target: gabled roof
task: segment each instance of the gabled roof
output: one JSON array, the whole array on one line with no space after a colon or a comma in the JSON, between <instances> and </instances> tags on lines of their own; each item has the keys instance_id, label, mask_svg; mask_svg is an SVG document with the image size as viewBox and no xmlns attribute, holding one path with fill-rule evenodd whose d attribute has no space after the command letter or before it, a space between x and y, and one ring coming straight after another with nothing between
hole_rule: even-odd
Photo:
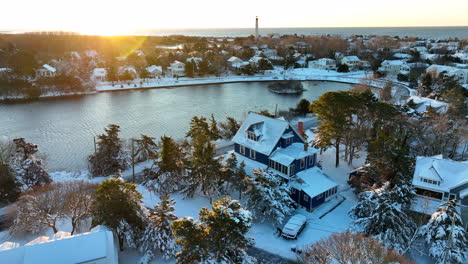
<instances>
[{"instance_id":1,"label":"gabled roof","mask_svg":"<svg viewBox=\"0 0 468 264\"><path fill-rule=\"evenodd\" d=\"M256 113L250 113L232 140L234 142L241 145L254 150L265 155L269 156L285 131L290 126L288 122L284 120L267 117ZM257 141L252 140L248 139L247 131L252 125L263 122L262 131L262 137Z\"/></svg>"},{"instance_id":2,"label":"gabled roof","mask_svg":"<svg viewBox=\"0 0 468 264\"><path fill-rule=\"evenodd\" d=\"M417 157L416 162L415 170L413 178L413 185L417 187L439 191L448 192L452 189L468 183L468 163L464 162L459 162L443 158L439 156L432 157ZM432 180L440 181L440 185L435 185L421 181L421 177Z\"/></svg>"},{"instance_id":3,"label":"gabled roof","mask_svg":"<svg viewBox=\"0 0 468 264\"><path fill-rule=\"evenodd\" d=\"M152 72L156 70L160 72L162 72L162 68L161 66L153 65L152 65L148 67L147 66L146 70L151 73Z\"/></svg>"},{"instance_id":4,"label":"gabled roof","mask_svg":"<svg viewBox=\"0 0 468 264\"><path fill-rule=\"evenodd\" d=\"M53 67L47 64L44 64L42 67L52 72L56 72L56 69Z\"/></svg>"},{"instance_id":5,"label":"gabled roof","mask_svg":"<svg viewBox=\"0 0 468 264\"><path fill-rule=\"evenodd\" d=\"M285 148L279 148L274 151L270 157L270 159L275 161L283 165L288 166L295 160L297 160L311 155L318 152L318 150L314 148L310 147L309 146L307 151L304 150L304 144L302 143L294 143L289 146Z\"/></svg>"},{"instance_id":6,"label":"gabled roof","mask_svg":"<svg viewBox=\"0 0 468 264\"><path fill-rule=\"evenodd\" d=\"M297 173L297 178L291 182L291 186L296 189L304 191L308 196L312 197L312 198L333 188L338 186L338 184L326 175L317 167L313 167L311 168Z\"/></svg>"}]
</instances>

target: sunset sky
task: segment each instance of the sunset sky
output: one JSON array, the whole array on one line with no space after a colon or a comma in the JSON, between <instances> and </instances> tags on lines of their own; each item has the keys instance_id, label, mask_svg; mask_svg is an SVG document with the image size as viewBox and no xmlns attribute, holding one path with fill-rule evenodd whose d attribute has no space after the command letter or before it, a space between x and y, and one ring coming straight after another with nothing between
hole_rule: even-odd
<instances>
[{"instance_id":1,"label":"sunset sky","mask_svg":"<svg viewBox=\"0 0 468 264\"><path fill-rule=\"evenodd\" d=\"M260 26L272 28L279 27L376 27L425 26L468 26L468 0L462 0L376 0L327 0L323 1L311 0L281 1L274 0L270 1L241 0L233 1L207 0L180 0L176 1L142 0L16 0L2 2L2 11L0 18L0 30L64 30L95 34L122 34L133 30L165 28L240 28L253 27L255 15L260 17Z\"/></svg>"}]
</instances>

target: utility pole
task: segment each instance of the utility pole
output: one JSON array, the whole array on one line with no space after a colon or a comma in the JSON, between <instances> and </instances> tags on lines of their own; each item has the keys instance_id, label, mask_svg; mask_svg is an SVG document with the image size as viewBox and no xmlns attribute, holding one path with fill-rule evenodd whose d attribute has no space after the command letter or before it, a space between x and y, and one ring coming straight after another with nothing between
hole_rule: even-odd
<instances>
[{"instance_id":1,"label":"utility pole","mask_svg":"<svg viewBox=\"0 0 468 264\"><path fill-rule=\"evenodd\" d=\"M132 166L132 180L134 184L135 182L135 161L134 144L134 138L131 138L131 144Z\"/></svg>"},{"instance_id":2,"label":"utility pole","mask_svg":"<svg viewBox=\"0 0 468 264\"><path fill-rule=\"evenodd\" d=\"M447 264L447 260L449 252L450 250L451 252L452 242L452 235L455 223L456 211L454 211L453 214L451 228L449 234L447 245L444 255L443 263L446 264Z\"/></svg>"},{"instance_id":3,"label":"utility pole","mask_svg":"<svg viewBox=\"0 0 468 264\"><path fill-rule=\"evenodd\" d=\"M93 139L94 143L94 153L95 155L97 151L96 144L96 138L94 135Z\"/></svg>"}]
</instances>

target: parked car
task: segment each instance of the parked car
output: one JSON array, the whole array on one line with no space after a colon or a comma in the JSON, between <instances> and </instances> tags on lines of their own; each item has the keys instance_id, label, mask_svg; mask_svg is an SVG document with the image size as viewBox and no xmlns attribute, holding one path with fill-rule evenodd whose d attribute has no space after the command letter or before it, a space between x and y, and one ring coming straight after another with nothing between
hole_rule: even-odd
<instances>
[{"instance_id":1,"label":"parked car","mask_svg":"<svg viewBox=\"0 0 468 264\"><path fill-rule=\"evenodd\" d=\"M305 216L300 214L295 214L297 215L292 216L287 223L286 223L281 232L282 236L288 239L296 239L298 235L304 228L307 220Z\"/></svg>"}]
</instances>

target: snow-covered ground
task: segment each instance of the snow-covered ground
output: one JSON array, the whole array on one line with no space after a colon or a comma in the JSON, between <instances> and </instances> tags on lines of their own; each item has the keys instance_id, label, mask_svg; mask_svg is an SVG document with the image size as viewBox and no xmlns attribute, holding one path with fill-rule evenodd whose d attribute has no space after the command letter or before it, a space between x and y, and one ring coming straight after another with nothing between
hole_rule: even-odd
<instances>
[{"instance_id":1,"label":"snow-covered ground","mask_svg":"<svg viewBox=\"0 0 468 264\"><path fill-rule=\"evenodd\" d=\"M339 184L339 190L337 198L334 199L318 208L310 213L302 209L296 211L307 216L308 221L305 228L299 236L297 240L287 240L278 236L276 228L270 223L255 223L248 235L254 238L256 242L255 246L266 251L288 259L295 260L297 256L291 250L292 247L302 247L328 236L334 232L340 232L348 229L352 221L347 214L348 210L356 203L356 198L350 189L346 182L350 170L354 169L343 162L339 168L334 168L334 149L330 148L319 157L322 163L323 171ZM170 196L176 201L175 208L175 214L179 217L190 216L196 218L201 207L211 207L208 197L196 196L193 198L185 198L180 194L174 194ZM95 182L101 182L109 177L90 178L87 171L79 172L55 172L50 174L54 181L85 180ZM18 242L21 246L41 235L51 236L53 231L49 228L41 234L19 238L10 236L7 231L0 232L0 244L6 241ZM143 185L138 185L138 191L142 192L144 204L148 207L152 207L160 201L159 194L147 189ZM142 256L134 250L126 250L119 255L120 263L134 263ZM70 224L66 221L62 221L59 225L59 230L69 232L71 228ZM150 162L144 162L136 166L135 170L138 174L145 167L150 166ZM340 205L321 219L319 217L328 211L344 198L347 198ZM130 179L133 171L129 169L122 172L122 177ZM167 261L160 259L156 259L152 263L174 263L174 260ZM364 157L355 161L355 166L361 164ZM231 195L234 199L238 198L238 193ZM251 164L247 164L247 171L249 166L256 166Z\"/></svg>"},{"instance_id":2,"label":"snow-covered ground","mask_svg":"<svg viewBox=\"0 0 468 264\"><path fill-rule=\"evenodd\" d=\"M155 79L136 79L132 81L113 82L101 82L96 85L96 91L112 91L136 89L171 87L195 85L214 84L236 82L251 82L262 81L291 80L330 81L357 84L363 83L363 78L369 77L370 72L362 71L357 71L345 73L309 68L299 68L284 72L279 70L274 70L264 74L259 74L252 76L245 76L229 75L217 77L213 76L209 77L192 78L184 77L178 78L166 77ZM376 79L364 82L371 86L381 88L386 85L387 80ZM396 85L407 86L403 83L395 82Z\"/></svg>"}]
</instances>

